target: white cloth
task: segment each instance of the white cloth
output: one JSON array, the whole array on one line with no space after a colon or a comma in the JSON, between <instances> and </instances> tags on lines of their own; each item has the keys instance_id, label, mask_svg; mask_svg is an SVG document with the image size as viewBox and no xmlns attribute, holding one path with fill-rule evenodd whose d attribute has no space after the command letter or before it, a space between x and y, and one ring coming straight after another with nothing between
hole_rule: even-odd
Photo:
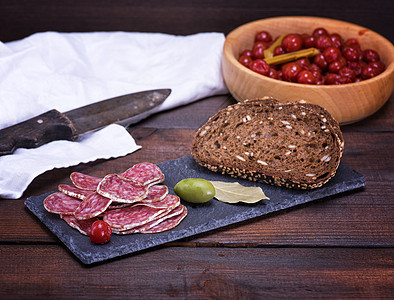
<instances>
[{"instance_id":1,"label":"white cloth","mask_svg":"<svg viewBox=\"0 0 394 300\"><path fill-rule=\"evenodd\" d=\"M202 33L186 36L179 36L157 33L110 32L70 33L44 32L35 34L25 39L4 44L0 42L0 129L20 122L54 108L62 112L113 97L139 91L162 88L171 88L171 95L154 112L162 111L192 102L209 96L227 93L221 72L221 61L222 49L225 37L223 33ZM63 141L50 143L57 146L48 150L46 144L32 151L20 150L11 155L0 157L0 198L19 198L35 176L53 168L67 167L81 162L125 155L138 149L137 145L127 148L134 140L123 127L124 134L119 137L118 143L125 143L128 152L123 147L111 142L111 136L102 131L91 135L95 144L106 143L118 146L104 148L100 151L87 151L87 156L69 158L71 152L59 152L57 157L38 171L34 165L20 163L30 160L33 154L36 160L44 161L49 151L56 152L67 144L77 148L82 141L70 142ZM23 180L19 178L22 172L30 174ZM10 191L9 182L17 182Z\"/></svg>"}]
</instances>

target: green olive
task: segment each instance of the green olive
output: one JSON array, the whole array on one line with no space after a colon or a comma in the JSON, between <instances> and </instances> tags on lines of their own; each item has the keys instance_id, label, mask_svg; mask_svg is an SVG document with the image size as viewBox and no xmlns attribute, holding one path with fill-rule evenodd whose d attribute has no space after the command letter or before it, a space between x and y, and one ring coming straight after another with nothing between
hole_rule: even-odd
<instances>
[{"instance_id":1,"label":"green olive","mask_svg":"<svg viewBox=\"0 0 394 300\"><path fill-rule=\"evenodd\" d=\"M215 189L211 182L207 180L200 178L188 178L180 181L176 184L174 188L174 192L182 199L188 202L195 203L203 203L207 202L212 199L215 195Z\"/></svg>"}]
</instances>

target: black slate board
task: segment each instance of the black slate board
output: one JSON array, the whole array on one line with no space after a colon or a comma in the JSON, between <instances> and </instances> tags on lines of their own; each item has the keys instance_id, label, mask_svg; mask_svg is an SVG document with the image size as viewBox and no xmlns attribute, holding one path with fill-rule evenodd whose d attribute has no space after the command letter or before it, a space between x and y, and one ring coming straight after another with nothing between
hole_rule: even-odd
<instances>
[{"instance_id":1,"label":"black slate board","mask_svg":"<svg viewBox=\"0 0 394 300\"><path fill-rule=\"evenodd\" d=\"M215 173L198 165L190 155L176 160L163 162L158 164L166 178L163 184L168 186L171 194L174 194L173 188L177 182L185 178L204 178L208 180L236 181L246 186L260 186L270 199L261 201L255 204L226 204L214 199L204 204L194 204L184 203L188 209L188 215L178 226L171 230L156 234L136 234L121 236L114 234L109 243L101 245L92 244L88 237L81 234L76 230L68 226L58 215L47 212L43 206L43 201L50 192L43 195L29 197L24 204L66 245L73 254L85 264L92 264L152 247L168 242L188 237L228 225L271 213L315 200L335 195L365 186L365 180L363 176L341 162L335 177L324 186L311 191L293 190L233 178Z\"/></svg>"}]
</instances>

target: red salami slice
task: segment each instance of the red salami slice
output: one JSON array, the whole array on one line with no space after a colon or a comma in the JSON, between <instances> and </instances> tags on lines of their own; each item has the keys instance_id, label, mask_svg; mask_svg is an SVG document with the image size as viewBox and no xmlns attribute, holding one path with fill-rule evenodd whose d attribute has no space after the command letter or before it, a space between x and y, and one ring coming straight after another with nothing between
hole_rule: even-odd
<instances>
[{"instance_id":1,"label":"red salami slice","mask_svg":"<svg viewBox=\"0 0 394 300\"><path fill-rule=\"evenodd\" d=\"M111 210L106 212L103 219L106 222L113 228L116 228L124 230L130 229L134 227L140 226L149 222L153 220L167 210L165 209L154 209L145 205L135 205L126 208Z\"/></svg>"},{"instance_id":2,"label":"red salami slice","mask_svg":"<svg viewBox=\"0 0 394 300\"><path fill-rule=\"evenodd\" d=\"M112 200L97 193L97 192L93 192L95 193L90 194L86 199L82 201L74 213L75 218L79 220L84 220L92 218L97 216L104 212L108 208L112 201Z\"/></svg>"},{"instance_id":3,"label":"red salami slice","mask_svg":"<svg viewBox=\"0 0 394 300\"><path fill-rule=\"evenodd\" d=\"M147 230L143 231L140 232L142 233L157 233L172 229L173 228L177 226L187 215L187 209L184 205L184 209L182 213L167 219L154 226Z\"/></svg>"},{"instance_id":4,"label":"red salami slice","mask_svg":"<svg viewBox=\"0 0 394 300\"><path fill-rule=\"evenodd\" d=\"M150 203L162 200L163 199L168 195L168 190L167 186L163 185L153 185L148 188L148 193L146 197L142 200L144 204L145 203Z\"/></svg>"},{"instance_id":5,"label":"red salami slice","mask_svg":"<svg viewBox=\"0 0 394 300\"><path fill-rule=\"evenodd\" d=\"M89 195L94 192L86 190L83 190L78 188L74 186L65 184L62 184L58 185L58 190L67 195L78 199L83 200Z\"/></svg>"},{"instance_id":6,"label":"red salami slice","mask_svg":"<svg viewBox=\"0 0 394 300\"><path fill-rule=\"evenodd\" d=\"M148 206L152 208L159 209L164 209L168 210L169 209L173 209L178 206L179 206L180 202L180 198L178 196L172 195L168 195L163 199L158 201L152 202L140 202L135 204L135 206L139 205L143 205Z\"/></svg>"},{"instance_id":7,"label":"red salami slice","mask_svg":"<svg viewBox=\"0 0 394 300\"><path fill-rule=\"evenodd\" d=\"M140 183L130 179L124 178L116 174L111 174L106 176L105 176L98 186L97 192L103 196L109 198L114 201L118 202L127 203L132 203L137 202L141 200L146 197L148 192L148 188Z\"/></svg>"},{"instance_id":8,"label":"red salami slice","mask_svg":"<svg viewBox=\"0 0 394 300\"><path fill-rule=\"evenodd\" d=\"M112 232L121 235L144 232L157 225L163 221L169 218L176 216L184 212L185 207L183 205L179 205L174 209L166 211L160 215L154 220L145 224L131 229L125 230L113 229Z\"/></svg>"},{"instance_id":9,"label":"red salami slice","mask_svg":"<svg viewBox=\"0 0 394 300\"><path fill-rule=\"evenodd\" d=\"M45 198L43 204L45 208L48 212L60 214L71 215L73 215L74 212L78 207L81 203L81 201L77 199L64 194L60 192L56 193L54 193Z\"/></svg>"},{"instance_id":10,"label":"red salami slice","mask_svg":"<svg viewBox=\"0 0 394 300\"><path fill-rule=\"evenodd\" d=\"M150 163L139 163L130 168L120 175L123 177L127 178L132 179L145 185L151 186L151 185L163 182L164 180L164 175L160 169L159 167L154 164Z\"/></svg>"},{"instance_id":11,"label":"red salami slice","mask_svg":"<svg viewBox=\"0 0 394 300\"><path fill-rule=\"evenodd\" d=\"M82 234L89 236L90 232L90 229L93 223L97 220L100 220L97 218L93 218L85 220L79 220L74 217L75 216L69 215L65 215L61 214L60 217L66 221L68 225L69 225L73 228L76 229Z\"/></svg>"},{"instance_id":12,"label":"red salami slice","mask_svg":"<svg viewBox=\"0 0 394 300\"><path fill-rule=\"evenodd\" d=\"M72 174L71 172L70 178L73 183L76 187L81 189L84 190L96 191L98 185L102 179L88 175L77 172L73 172Z\"/></svg>"}]
</instances>

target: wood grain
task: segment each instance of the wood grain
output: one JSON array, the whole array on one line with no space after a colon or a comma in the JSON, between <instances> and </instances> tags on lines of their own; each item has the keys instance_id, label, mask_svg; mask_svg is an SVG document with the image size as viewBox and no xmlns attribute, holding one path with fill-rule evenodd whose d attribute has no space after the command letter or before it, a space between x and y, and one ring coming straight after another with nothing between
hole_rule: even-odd
<instances>
[{"instance_id":1,"label":"wood grain","mask_svg":"<svg viewBox=\"0 0 394 300\"><path fill-rule=\"evenodd\" d=\"M387 296L392 289L393 259L390 249L331 249L328 253L327 249L312 248L255 248L251 249L191 248L178 247L162 248L91 267L83 267L74 259L63 260L69 253L56 246L39 247L26 245L16 245L1 247L0 263L7 265L9 261L16 261L15 265L3 271L1 279L2 287L0 294L4 300L10 295L23 298L27 294L30 298L87 299L99 297L129 299L175 298L180 299L240 299L285 298L287 294L294 298L306 299L314 295L329 295L333 298L357 298L361 293L377 298Z\"/></svg>"}]
</instances>

